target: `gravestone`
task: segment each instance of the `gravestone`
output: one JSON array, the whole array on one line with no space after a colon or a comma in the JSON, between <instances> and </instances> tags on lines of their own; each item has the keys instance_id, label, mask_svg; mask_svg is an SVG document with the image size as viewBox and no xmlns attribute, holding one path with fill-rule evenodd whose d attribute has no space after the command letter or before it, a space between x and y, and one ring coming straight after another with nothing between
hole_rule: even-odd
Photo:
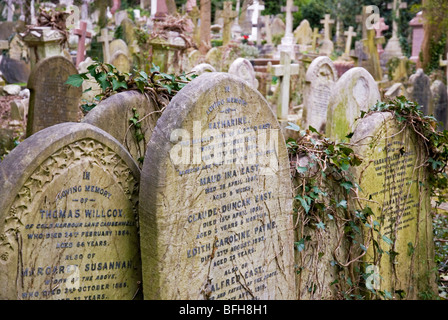
<instances>
[{"instance_id":1,"label":"gravestone","mask_svg":"<svg viewBox=\"0 0 448 320\"><path fill-rule=\"evenodd\" d=\"M342 75L333 87L333 91L328 104L326 130L326 136L333 139L341 141L350 133L354 130L355 120L361 115L361 111L367 112L371 107L381 100L381 96L377 84L368 71L360 67L356 67L349 70Z\"/></svg>"},{"instance_id":2,"label":"gravestone","mask_svg":"<svg viewBox=\"0 0 448 320\"><path fill-rule=\"evenodd\" d=\"M250 61L246 59L242 58L238 58L230 65L228 73L237 76L242 79L246 81L252 88L257 89L258 87L258 80L257 80L255 75L255 71Z\"/></svg>"},{"instance_id":3,"label":"gravestone","mask_svg":"<svg viewBox=\"0 0 448 320\"><path fill-rule=\"evenodd\" d=\"M158 109L156 103L149 97L137 91L127 91L112 95L112 96L102 101L85 116L82 122L91 124L107 132L120 142L126 149L137 163L141 163L145 153L146 146L150 139L152 132L161 113ZM129 120L136 117L137 114L140 125L140 129L136 130L136 126L131 126L132 122ZM137 141L137 135L141 135L141 140Z\"/></svg>"},{"instance_id":4,"label":"gravestone","mask_svg":"<svg viewBox=\"0 0 448 320\"><path fill-rule=\"evenodd\" d=\"M319 53L326 55L331 55L334 49L334 45L332 40L331 39L331 33L332 35L330 24L334 24L334 20L330 19L331 14L325 14L325 18L322 20L320 20L320 23L324 25L324 38L322 41L319 51Z\"/></svg>"},{"instance_id":5,"label":"gravestone","mask_svg":"<svg viewBox=\"0 0 448 320\"><path fill-rule=\"evenodd\" d=\"M367 235L365 242L366 253L363 259L366 273L372 273L366 280L366 284L376 290L387 291L396 299L400 299L401 291L407 300L419 299L421 293L430 291L437 293L435 278L434 249L430 195L427 185L428 173L424 164L427 158L426 150L418 139L422 138L416 134L412 128L396 120L391 112L377 112L362 118L358 123L351 140L354 152L363 159L363 163L352 171L356 181L360 187L356 208L369 206L373 213L369 225L376 226L377 232L365 225L364 228ZM378 250L384 250L381 255Z\"/></svg>"},{"instance_id":6,"label":"gravestone","mask_svg":"<svg viewBox=\"0 0 448 320\"><path fill-rule=\"evenodd\" d=\"M239 78L225 73L205 73L186 85L172 100L158 122L150 141L142 171L140 202L140 220L144 299L295 299L291 190L288 158L284 142L276 117L263 97Z\"/></svg>"},{"instance_id":7,"label":"gravestone","mask_svg":"<svg viewBox=\"0 0 448 320\"><path fill-rule=\"evenodd\" d=\"M205 62L213 66L218 72L222 72L223 59L223 55L222 50L216 47L214 47L209 50L205 56Z\"/></svg>"},{"instance_id":8,"label":"gravestone","mask_svg":"<svg viewBox=\"0 0 448 320\"><path fill-rule=\"evenodd\" d=\"M121 51L117 51L111 56L110 60L110 64L111 64L116 67L119 72L124 73L129 73L131 70L131 63L128 56L125 52Z\"/></svg>"},{"instance_id":9,"label":"gravestone","mask_svg":"<svg viewBox=\"0 0 448 320\"><path fill-rule=\"evenodd\" d=\"M434 116L441 124L438 125L438 129L442 131L447 128L448 118L447 120L448 112L447 110L448 106L448 97L447 88L443 82L439 80L435 80L431 86L431 92L433 101L434 111Z\"/></svg>"},{"instance_id":10,"label":"gravestone","mask_svg":"<svg viewBox=\"0 0 448 320\"><path fill-rule=\"evenodd\" d=\"M82 87L76 88L65 83L70 75L79 73L72 62L65 58L60 56L54 56L40 61L31 72L27 86L30 91L30 100L27 127L27 137L40 130L53 125L64 122L78 122L79 103L82 92Z\"/></svg>"},{"instance_id":11,"label":"gravestone","mask_svg":"<svg viewBox=\"0 0 448 320\"><path fill-rule=\"evenodd\" d=\"M0 234L0 261L2 268L0 275L0 299L42 300L61 299L84 300L91 299L116 300L129 300L140 294L141 270L137 224L137 211L139 171L135 163L119 142L105 132L91 125L76 123L64 123L47 128L26 139L9 154L0 165Z\"/></svg>"},{"instance_id":12,"label":"gravestone","mask_svg":"<svg viewBox=\"0 0 448 320\"><path fill-rule=\"evenodd\" d=\"M431 87L430 78L424 73L423 69L418 69L415 74L411 75L409 79L409 85L408 89L409 99L413 101L422 106L422 110L425 115L432 115L434 111L433 109L432 98L430 87Z\"/></svg>"},{"instance_id":13,"label":"gravestone","mask_svg":"<svg viewBox=\"0 0 448 320\"><path fill-rule=\"evenodd\" d=\"M310 45L312 41L313 31L308 21L309 20L304 19L300 24L294 31L294 37L297 44L302 45L304 49L303 51L305 51L308 45Z\"/></svg>"},{"instance_id":14,"label":"gravestone","mask_svg":"<svg viewBox=\"0 0 448 320\"><path fill-rule=\"evenodd\" d=\"M115 52L120 51L124 52L125 54L129 56L129 49L125 41L121 39L115 39L111 41L109 45L109 55L112 56Z\"/></svg>"},{"instance_id":15,"label":"gravestone","mask_svg":"<svg viewBox=\"0 0 448 320\"><path fill-rule=\"evenodd\" d=\"M391 100L397 97L402 96L406 97L408 100L408 95L406 89L402 83L395 83L385 92L384 97L387 99Z\"/></svg>"},{"instance_id":16,"label":"gravestone","mask_svg":"<svg viewBox=\"0 0 448 320\"><path fill-rule=\"evenodd\" d=\"M303 118L302 123L305 124L304 128L311 126L320 132L325 133L325 124L327 120L327 111L329 100L333 90L334 85L338 79L338 75L331 59L325 56L321 56L313 60L308 69L305 76L306 84L304 99Z\"/></svg>"}]
</instances>

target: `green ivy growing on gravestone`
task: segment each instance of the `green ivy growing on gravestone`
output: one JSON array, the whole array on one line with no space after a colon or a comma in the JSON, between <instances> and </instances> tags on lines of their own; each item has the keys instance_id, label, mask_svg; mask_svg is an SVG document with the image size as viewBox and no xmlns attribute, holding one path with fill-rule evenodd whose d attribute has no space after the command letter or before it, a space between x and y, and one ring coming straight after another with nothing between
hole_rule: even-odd
<instances>
[{"instance_id":1,"label":"green ivy growing on gravestone","mask_svg":"<svg viewBox=\"0 0 448 320\"><path fill-rule=\"evenodd\" d=\"M167 74L160 71L160 67L153 65L148 75L145 71L139 71L135 70L132 74L119 72L116 67L111 64L96 61L87 68L87 72L78 74L70 75L65 83L77 87L81 87L84 81L89 79L89 75L98 83L101 89L101 93L96 96L93 103L85 103L80 106L85 114L93 109L98 103L116 93L131 90L137 90L150 97L157 107L156 110L162 112L174 96L188 83L197 76L193 74L189 75L184 73L180 75ZM134 127L134 133L135 139L139 142L144 138L141 129L141 122L140 115L134 110L133 116L129 120L130 126ZM83 92L91 91L90 87Z\"/></svg>"},{"instance_id":2,"label":"green ivy growing on gravestone","mask_svg":"<svg viewBox=\"0 0 448 320\"><path fill-rule=\"evenodd\" d=\"M286 143L289 153L296 193L295 218L297 222L297 239L295 246L299 254L307 249L307 244L321 240L320 233L325 231L329 223L336 223L336 230L343 230L343 234L337 235L337 239L346 239L347 255L343 261L333 252L332 266L338 270L338 277L331 285L337 287L336 297L346 299L364 299L368 297L379 297L390 300L394 294L404 299L406 292L393 292L375 290L369 282L369 277L373 276L373 271L361 258L366 254L368 245L364 240L368 234L376 233L384 243L380 244L371 236L375 252L380 255L385 253L392 257L399 254L393 251L395 241L380 233L380 223L374 220L374 214L367 205L361 209L352 208L350 194L356 193L359 188L350 173L350 168L360 165L362 161L354 152L350 144L333 142L311 127L307 131L293 124L286 128L299 132L299 139L289 138ZM438 205L446 200L444 196L448 183L448 177L446 173L446 165L448 161L448 131L436 131L437 123L434 117L425 116L418 105L403 97L399 97L388 103L380 102L373 106L368 113L362 111L361 118L373 112L393 112L396 120L413 129L420 138L421 148L426 149L427 158L424 162L429 172L429 184L432 198ZM412 255L414 248L410 242L408 253ZM308 288L311 293L319 284L314 284ZM311 234L304 231L305 228L313 230ZM319 252L318 259L323 256L325 252ZM329 243L321 243L321 248ZM337 249L342 245L338 242ZM297 274L304 270L298 269ZM351 139L351 133L346 137Z\"/></svg>"}]
</instances>

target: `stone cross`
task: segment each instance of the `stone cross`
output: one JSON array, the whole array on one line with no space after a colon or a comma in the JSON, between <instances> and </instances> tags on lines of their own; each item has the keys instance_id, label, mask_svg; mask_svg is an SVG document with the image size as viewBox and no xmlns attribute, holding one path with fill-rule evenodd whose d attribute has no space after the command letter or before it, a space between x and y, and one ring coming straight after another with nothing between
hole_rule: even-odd
<instances>
[{"instance_id":1,"label":"stone cross","mask_svg":"<svg viewBox=\"0 0 448 320\"><path fill-rule=\"evenodd\" d=\"M376 81L382 80L382 71L379 58L379 54L376 46L380 43L384 43L385 40L384 37L375 38L375 31L372 29L369 30L367 30L367 39L363 39L363 43L367 50L370 57L369 58L372 68L372 75Z\"/></svg>"},{"instance_id":2,"label":"stone cross","mask_svg":"<svg viewBox=\"0 0 448 320\"><path fill-rule=\"evenodd\" d=\"M325 16L324 20L320 20L320 23L323 24L324 24L324 39L327 40L331 40L330 24L334 24L334 20L330 19L330 14L325 14Z\"/></svg>"},{"instance_id":3,"label":"stone cross","mask_svg":"<svg viewBox=\"0 0 448 320\"><path fill-rule=\"evenodd\" d=\"M282 12L286 12L286 21L285 34L284 38L289 40L294 38L293 33L293 22L292 13L298 11L298 7L297 6L293 6L293 0L287 0L287 4L286 7L281 7ZM282 40L282 45L283 43L283 38ZM292 44L292 39L291 42Z\"/></svg>"},{"instance_id":4,"label":"stone cross","mask_svg":"<svg viewBox=\"0 0 448 320\"><path fill-rule=\"evenodd\" d=\"M238 14L237 12L232 10L232 1L225 1L224 4L224 8L222 12L221 17L224 19L223 32L222 36L223 40L223 46L225 46L230 42L231 36L231 27L234 21Z\"/></svg>"},{"instance_id":5,"label":"stone cross","mask_svg":"<svg viewBox=\"0 0 448 320\"><path fill-rule=\"evenodd\" d=\"M76 63L76 67L78 67L79 63L83 61L84 61L85 55L85 44L86 38L91 38L92 34L91 33L87 31L87 23L84 21L80 21L80 29L75 29L74 32L75 35L79 36Z\"/></svg>"},{"instance_id":6,"label":"stone cross","mask_svg":"<svg viewBox=\"0 0 448 320\"><path fill-rule=\"evenodd\" d=\"M110 59L110 56L109 43L113 38L113 37L109 32L107 28L103 28L101 31L101 35L102 36L98 37L98 42L100 42L104 45L102 45L103 49L103 57L104 63L109 63Z\"/></svg>"},{"instance_id":7,"label":"stone cross","mask_svg":"<svg viewBox=\"0 0 448 320\"><path fill-rule=\"evenodd\" d=\"M316 51L317 43L317 39L318 39L322 37L319 33L319 29L316 27L315 27L313 32L312 41L312 51L314 52Z\"/></svg>"},{"instance_id":8,"label":"stone cross","mask_svg":"<svg viewBox=\"0 0 448 320\"><path fill-rule=\"evenodd\" d=\"M290 79L291 75L299 75L299 64L291 64L291 60L289 52L285 51L281 51L280 56L280 65L272 65L271 70L272 75L279 77L282 77L281 82L281 91L280 102L277 108L277 115L279 119L284 120L288 118L289 109L290 89Z\"/></svg>"},{"instance_id":9,"label":"stone cross","mask_svg":"<svg viewBox=\"0 0 448 320\"><path fill-rule=\"evenodd\" d=\"M398 38L398 26L397 22L399 18L399 9L407 8L407 3L403 2L400 1L402 0L395 0L391 3L388 3L388 4L387 8L395 11L395 19L392 19L393 22L392 27L392 38Z\"/></svg>"},{"instance_id":10,"label":"stone cross","mask_svg":"<svg viewBox=\"0 0 448 320\"><path fill-rule=\"evenodd\" d=\"M253 4L247 8L249 9L247 10L253 10L251 21L252 27L252 32L249 40L256 41L257 37L258 29L257 30L258 19L260 12L264 10L265 6L261 4L260 4L258 0L254 0Z\"/></svg>"},{"instance_id":11,"label":"stone cross","mask_svg":"<svg viewBox=\"0 0 448 320\"><path fill-rule=\"evenodd\" d=\"M357 34L357 33L353 31L353 26L350 26L348 31L345 31L344 34L347 37L346 40L345 54L348 55L349 55L352 43L352 37L356 36Z\"/></svg>"},{"instance_id":12,"label":"stone cross","mask_svg":"<svg viewBox=\"0 0 448 320\"><path fill-rule=\"evenodd\" d=\"M367 38L367 34L366 19L368 18L367 7L368 6L363 6L362 9L362 14L360 15L356 15L356 22L360 24L362 32L362 37L363 39Z\"/></svg>"},{"instance_id":13,"label":"stone cross","mask_svg":"<svg viewBox=\"0 0 448 320\"><path fill-rule=\"evenodd\" d=\"M378 28L374 29L376 30L376 36L377 38L381 38L382 36L382 32L389 29L389 26L385 24L384 19L385 18L380 18L380 20ZM384 52L383 48L381 43L378 43L377 46L378 51L380 55Z\"/></svg>"}]
</instances>

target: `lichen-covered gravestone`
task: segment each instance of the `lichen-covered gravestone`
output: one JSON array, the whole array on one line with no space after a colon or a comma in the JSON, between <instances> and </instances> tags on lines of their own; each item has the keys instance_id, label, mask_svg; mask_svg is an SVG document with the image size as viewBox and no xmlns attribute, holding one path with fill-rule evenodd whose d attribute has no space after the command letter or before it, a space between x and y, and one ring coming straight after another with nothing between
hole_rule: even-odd
<instances>
[{"instance_id":1,"label":"lichen-covered gravestone","mask_svg":"<svg viewBox=\"0 0 448 320\"><path fill-rule=\"evenodd\" d=\"M434 251L430 194L428 187L428 174L423 164L426 160L425 149L419 141L420 137L410 127L404 128L405 124L396 121L391 112L378 112L369 115L359 120L350 142L354 145L354 151L364 159L360 166L353 169L355 180L359 185L360 189L355 201L357 207L370 207L373 213L364 227L365 231L364 248L367 252L363 259L366 265L364 272L371 275L366 279L367 287L376 290L387 291L395 298L400 298L400 292L408 299L418 299L422 293L430 291L436 293L434 266Z\"/></svg>"},{"instance_id":2,"label":"lichen-covered gravestone","mask_svg":"<svg viewBox=\"0 0 448 320\"><path fill-rule=\"evenodd\" d=\"M89 124L73 123L63 123L41 130L17 146L0 165L0 273L0 299L73 299L78 300L97 299L131 299L140 295L141 269L137 223L137 212L139 169L129 154L111 135Z\"/></svg>"},{"instance_id":3,"label":"lichen-covered gravestone","mask_svg":"<svg viewBox=\"0 0 448 320\"><path fill-rule=\"evenodd\" d=\"M149 96L136 91L126 91L114 95L102 101L85 116L83 122L94 125L109 133L121 143L129 152L136 162L142 163L145 154L146 148L161 112L158 108L157 104Z\"/></svg>"},{"instance_id":4,"label":"lichen-covered gravestone","mask_svg":"<svg viewBox=\"0 0 448 320\"><path fill-rule=\"evenodd\" d=\"M150 141L142 171L140 199L140 220L144 298L149 299L295 299L292 208L292 195L288 156L278 122L264 98L244 81L235 76L224 73L204 73L186 86L174 97L159 120Z\"/></svg>"},{"instance_id":5,"label":"lichen-covered gravestone","mask_svg":"<svg viewBox=\"0 0 448 320\"><path fill-rule=\"evenodd\" d=\"M355 120L361 116L361 111L366 112L381 99L377 84L368 71L361 67L357 67L349 70L342 75L333 87L333 91L328 104L326 130L326 135L330 138L340 141L344 139L347 140L346 136L354 130Z\"/></svg>"},{"instance_id":6,"label":"lichen-covered gravestone","mask_svg":"<svg viewBox=\"0 0 448 320\"><path fill-rule=\"evenodd\" d=\"M330 58L323 56L315 59L313 61L308 68L306 75L306 85L304 99L303 123L306 129L310 126L321 132L325 132L325 124L327 120L327 111L329 100L338 77L337 72Z\"/></svg>"},{"instance_id":7,"label":"lichen-covered gravestone","mask_svg":"<svg viewBox=\"0 0 448 320\"><path fill-rule=\"evenodd\" d=\"M30 91L30 99L27 128L27 137L40 130L59 123L68 122L78 122L79 104L82 93L82 88L71 86L65 83L70 75L77 74L78 72L73 63L67 59L61 56L55 56L39 61L32 71L28 81L28 87Z\"/></svg>"}]
</instances>

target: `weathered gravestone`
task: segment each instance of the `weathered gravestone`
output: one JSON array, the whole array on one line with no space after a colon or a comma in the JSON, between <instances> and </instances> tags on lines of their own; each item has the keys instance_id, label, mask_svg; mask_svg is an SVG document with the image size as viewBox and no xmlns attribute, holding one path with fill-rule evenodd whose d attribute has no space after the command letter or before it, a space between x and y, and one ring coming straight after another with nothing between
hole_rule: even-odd
<instances>
[{"instance_id":1,"label":"weathered gravestone","mask_svg":"<svg viewBox=\"0 0 448 320\"><path fill-rule=\"evenodd\" d=\"M64 123L42 130L25 140L10 153L0 165L0 262L2 269L0 276L0 299L132 299L140 293L141 268L137 224L137 209L139 170L132 158L117 140L102 130L88 124Z\"/></svg>"},{"instance_id":2,"label":"weathered gravestone","mask_svg":"<svg viewBox=\"0 0 448 320\"><path fill-rule=\"evenodd\" d=\"M428 185L428 173L423 163L427 160L426 149L418 139L422 139L410 128L395 120L391 112L371 114L359 120L350 142L354 145L354 151L363 158L362 164L353 170L355 181L361 187L355 201L357 207L370 207L373 213L365 229L364 245L367 253L363 258L366 273L371 275L366 280L367 287L376 290L387 291L398 300L402 291L406 299L419 299L421 293L431 291L436 293L434 263L434 250L430 196Z\"/></svg>"},{"instance_id":3,"label":"weathered gravestone","mask_svg":"<svg viewBox=\"0 0 448 320\"><path fill-rule=\"evenodd\" d=\"M122 73L129 73L131 70L131 62L128 56L125 52L118 50L120 51L116 51L111 57L110 60L110 64L111 64L116 67L117 70Z\"/></svg>"},{"instance_id":4,"label":"weathered gravestone","mask_svg":"<svg viewBox=\"0 0 448 320\"><path fill-rule=\"evenodd\" d=\"M109 45L109 55L111 56L115 54L116 52L120 51L124 53L125 55L129 56L129 50L128 46L124 40L120 39L115 39L111 41Z\"/></svg>"},{"instance_id":5,"label":"weathered gravestone","mask_svg":"<svg viewBox=\"0 0 448 320\"><path fill-rule=\"evenodd\" d=\"M329 100L333 90L334 85L338 79L338 75L331 59L325 56L315 58L308 68L306 75L306 85L304 99L303 119L301 123L305 124L305 128L311 126L320 132L325 133L325 124L327 120L327 111Z\"/></svg>"},{"instance_id":6,"label":"weathered gravestone","mask_svg":"<svg viewBox=\"0 0 448 320\"><path fill-rule=\"evenodd\" d=\"M417 103L422 106L422 110L425 115L432 115L434 111L432 101L432 96L430 86L431 86L430 79L424 72L423 69L418 69L415 74L411 75L409 79L410 86L408 88L409 99Z\"/></svg>"},{"instance_id":7,"label":"weathered gravestone","mask_svg":"<svg viewBox=\"0 0 448 320\"><path fill-rule=\"evenodd\" d=\"M356 67L349 70L342 75L333 87L333 91L328 104L326 130L327 137L340 141L344 139L347 140L345 137L354 130L355 120L361 116L361 111L367 112L371 107L381 100L381 96L377 84L368 71L360 67Z\"/></svg>"},{"instance_id":8,"label":"weathered gravestone","mask_svg":"<svg viewBox=\"0 0 448 320\"><path fill-rule=\"evenodd\" d=\"M82 89L65 84L69 76L79 73L72 62L61 56L54 56L40 61L31 72L27 85L30 92L30 99L27 128L27 137L36 132L52 125L64 122L78 122L79 103L82 92Z\"/></svg>"},{"instance_id":9,"label":"weathered gravestone","mask_svg":"<svg viewBox=\"0 0 448 320\"><path fill-rule=\"evenodd\" d=\"M264 98L244 81L234 76L223 73L204 73L186 86L175 96L162 115L151 138L142 171L140 202L140 218L144 295L145 299L295 299L291 189L288 158L282 134L275 116Z\"/></svg>"},{"instance_id":10,"label":"weathered gravestone","mask_svg":"<svg viewBox=\"0 0 448 320\"><path fill-rule=\"evenodd\" d=\"M437 127L442 131L447 128L448 120L447 115L448 117L448 110L447 112L448 104L448 97L447 88L443 82L439 80L435 80L431 86L431 92L433 100L434 112L434 116L437 120L442 123Z\"/></svg>"},{"instance_id":11,"label":"weathered gravestone","mask_svg":"<svg viewBox=\"0 0 448 320\"><path fill-rule=\"evenodd\" d=\"M258 85L258 81L256 78L254 67L252 65L250 61L244 58L238 58L230 65L228 73L239 77L248 82L248 83L252 88L257 89Z\"/></svg>"},{"instance_id":12,"label":"weathered gravestone","mask_svg":"<svg viewBox=\"0 0 448 320\"><path fill-rule=\"evenodd\" d=\"M157 120L161 113L156 104L150 97L135 91L125 91L127 92L118 93L102 101L84 117L83 122L94 125L109 133L121 143L129 152L136 162L141 163L145 154L145 150L156 124ZM135 119L135 123L129 119Z\"/></svg>"}]
</instances>

